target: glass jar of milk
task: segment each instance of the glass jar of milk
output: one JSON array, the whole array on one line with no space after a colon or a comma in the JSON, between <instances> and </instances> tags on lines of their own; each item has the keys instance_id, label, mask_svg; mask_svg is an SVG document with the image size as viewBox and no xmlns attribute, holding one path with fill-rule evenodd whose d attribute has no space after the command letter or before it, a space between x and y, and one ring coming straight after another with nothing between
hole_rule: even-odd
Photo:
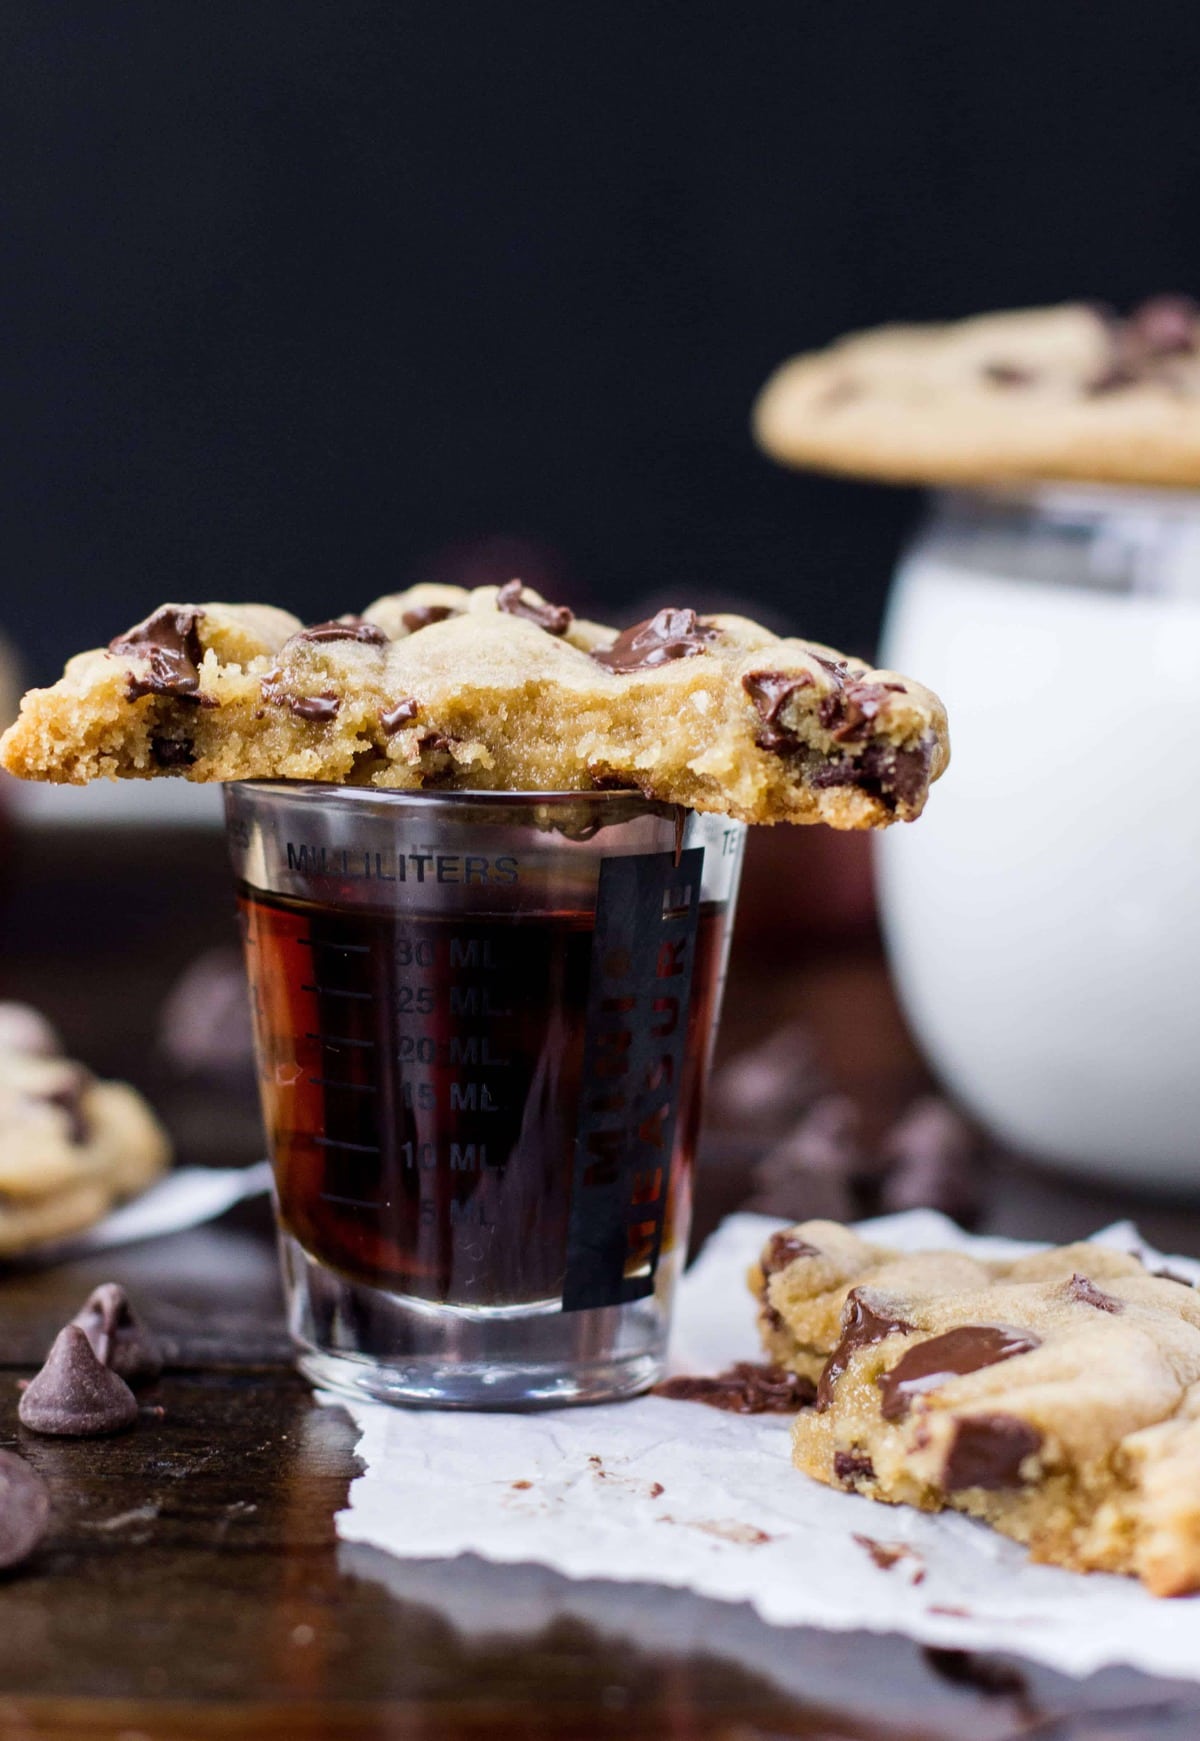
<instances>
[{"instance_id":1,"label":"glass jar of milk","mask_svg":"<svg viewBox=\"0 0 1200 1741\"><path fill-rule=\"evenodd\" d=\"M1200 1189L1200 494L1107 487L1041 486L1024 490L945 495L898 570L885 634L884 665L917 673L943 696L951 723L953 762L917 828L891 830L880 843L881 902L890 952L908 1017L942 1079L1001 1139L1027 1153L1092 1176Z\"/></svg>"}]
</instances>

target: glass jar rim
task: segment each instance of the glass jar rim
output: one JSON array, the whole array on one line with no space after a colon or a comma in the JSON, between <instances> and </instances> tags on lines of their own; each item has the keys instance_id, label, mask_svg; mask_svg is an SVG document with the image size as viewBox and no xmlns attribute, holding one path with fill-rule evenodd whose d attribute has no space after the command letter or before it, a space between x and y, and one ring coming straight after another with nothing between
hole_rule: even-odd
<instances>
[{"instance_id":1,"label":"glass jar rim","mask_svg":"<svg viewBox=\"0 0 1200 1741\"><path fill-rule=\"evenodd\" d=\"M1200 488L1091 480L1015 479L988 484L947 486L933 491L937 503L952 506L957 503L994 509L1034 510L1051 514L1101 518L1109 514L1141 513L1185 517L1200 516Z\"/></svg>"},{"instance_id":2,"label":"glass jar rim","mask_svg":"<svg viewBox=\"0 0 1200 1741\"><path fill-rule=\"evenodd\" d=\"M359 786L338 782L250 779L223 783L247 792L326 802L341 799L354 803L485 804L517 808L535 805L546 807L637 805L651 812L666 813L689 808L668 800L649 797L634 786L601 790L528 790L469 788L407 788Z\"/></svg>"}]
</instances>

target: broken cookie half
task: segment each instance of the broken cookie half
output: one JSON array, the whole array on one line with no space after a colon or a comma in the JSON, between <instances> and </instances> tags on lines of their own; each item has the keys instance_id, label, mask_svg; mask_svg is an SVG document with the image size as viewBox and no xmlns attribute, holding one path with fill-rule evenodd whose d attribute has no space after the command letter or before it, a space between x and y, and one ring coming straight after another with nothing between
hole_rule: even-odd
<instances>
[{"instance_id":1,"label":"broken cookie half","mask_svg":"<svg viewBox=\"0 0 1200 1741\"><path fill-rule=\"evenodd\" d=\"M622 633L578 619L515 581L472 591L428 584L379 599L362 613L307 627L284 611L262 606L168 604L103 648L77 655L54 687L30 692L0 746L3 767L24 778L60 782L173 775L195 780L289 779L407 789L430 787L531 791L637 788L654 799L758 822L826 822L840 828L879 827L918 816L949 755L945 713L937 697L919 684L802 640L781 639L745 618L668 609Z\"/></svg>"},{"instance_id":2,"label":"broken cookie half","mask_svg":"<svg viewBox=\"0 0 1200 1741\"><path fill-rule=\"evenodd\" d=\"M1088 1244L1046 1250L1008 1262L985 1262L963 1252L900 1253L873 1245L843 1226L815 1220L772 1236L751 1276L764 1346L773 1362L816 1382L816 1404L796 1417L792 1447L797 1467L820 1481L888 1502L965 1511L1030 1547L1033 1558L1073 1568L1135 1574L1157 1595L1200 1590L1200 1293L1185 1282L1152 1273L1134 1256Z\"/></svg>"}]
</instances>

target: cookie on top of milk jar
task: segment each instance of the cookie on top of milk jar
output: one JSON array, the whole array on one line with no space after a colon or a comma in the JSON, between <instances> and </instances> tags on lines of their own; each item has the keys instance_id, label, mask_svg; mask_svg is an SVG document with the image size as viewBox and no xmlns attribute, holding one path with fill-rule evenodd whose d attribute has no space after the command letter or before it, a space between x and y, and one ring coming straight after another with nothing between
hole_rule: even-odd
<instances>
[{"instance_id":1,"label":"cookie on top of milk jar","mask_svg":"<svg viewBox=\"0 0 1200 1741\"><path fill-rule=\"evenodd\" d=\"M954 769L923 829L896 831L879 845L882 918L900 992L912 1025L943 1080L1009 1145L1073 1171L1169 1187L1193 1180L1200 1157L1200 891L1200 777L1193 747L1200 738L1200 310L1185 296L1158 296L1124 317L1084 303L982 316L952 324L883 327L787 362L765 386L754 413L760 444L784 463L936 489L928 514L895 574L880 664L919 668L944 698L955 727Z\"/></svg>"}]
</instances>

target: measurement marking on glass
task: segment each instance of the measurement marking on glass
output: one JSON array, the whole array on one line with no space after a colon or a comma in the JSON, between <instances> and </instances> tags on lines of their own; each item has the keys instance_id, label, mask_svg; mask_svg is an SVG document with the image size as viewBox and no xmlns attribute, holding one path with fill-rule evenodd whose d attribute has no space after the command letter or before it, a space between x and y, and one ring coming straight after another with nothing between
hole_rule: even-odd
<instances>
[{"instance_id":1,"label":"measurement marking on glass","mask_svg":"<svg viewBox=\"0 0 1200 1741\"><path fill-rule=\"evenodd\" d=\"M334 1139L319 1136L315 1136L311 1139L317 1147L343 1149L361 1153L377 1155L381 1152L377 1145L369 1145L346 1140Z\"/></svg>"},{"instance_id":2,"label":"measurement marking on glass","mask_svg":"<svg viewBox=\"0 0 1200 1741\"><path fill-rule=\"evenodd\" d=\"M315 939L307 937L295 939L298 945L311 947L335 949L340 951L364 954L370 953L370 945L339 942L331 940Z\"/></svg>"},{"instance_id":3,"label":"measurement marking on glass","mask_svg":"<svg viewBox=\"0 0 1200 1741\"><path fill-rule=\"evenodd\" d=\"M356 1083L342 1079L317 1077L311 1077L307 1079L310 1084L328 1086L356 1091L376 1093L378 1091L376 1085L368 1083Z\"/></svg>"},{"instance_id":4,"label":"measurement marking on glass","mask_svg":"<svg viewBox=\"0 0 1200 1741\"><path fill-rule=\"evenodd\" d=\"M354 1038L342 1036L329 1036L309 1031L304 1034L306 1039L320 1042L322 1045L368 1048L374 1049L376 1045L375 1041L363 1038Z\"/></svg>"},{"instance_id":5,"label":"measurement marking on glass","mask_svg":"<svg viewBox=\"0 0 1200 1741\"><path fill-rule=\"evenodd\" d=\"M328 988L313 984L302 984L300 990L330 997L353 999L361 1001L374 1001L374 993L335 988Z\"/></svg>"},{"instance_id":6,"label":"measurement marking on glass","mask_svg":"<svg viewBox=\"0 0 1200 1741\"><path fill-rule=\"evenodd\" d=\"M326 1192L319 1193L321 1200L345 1206L360 1208L366 1210L376 1210L389 1207L388 1203L381 1203L376 1200L362 1200Z\"/></svg>"}]
</instances>

